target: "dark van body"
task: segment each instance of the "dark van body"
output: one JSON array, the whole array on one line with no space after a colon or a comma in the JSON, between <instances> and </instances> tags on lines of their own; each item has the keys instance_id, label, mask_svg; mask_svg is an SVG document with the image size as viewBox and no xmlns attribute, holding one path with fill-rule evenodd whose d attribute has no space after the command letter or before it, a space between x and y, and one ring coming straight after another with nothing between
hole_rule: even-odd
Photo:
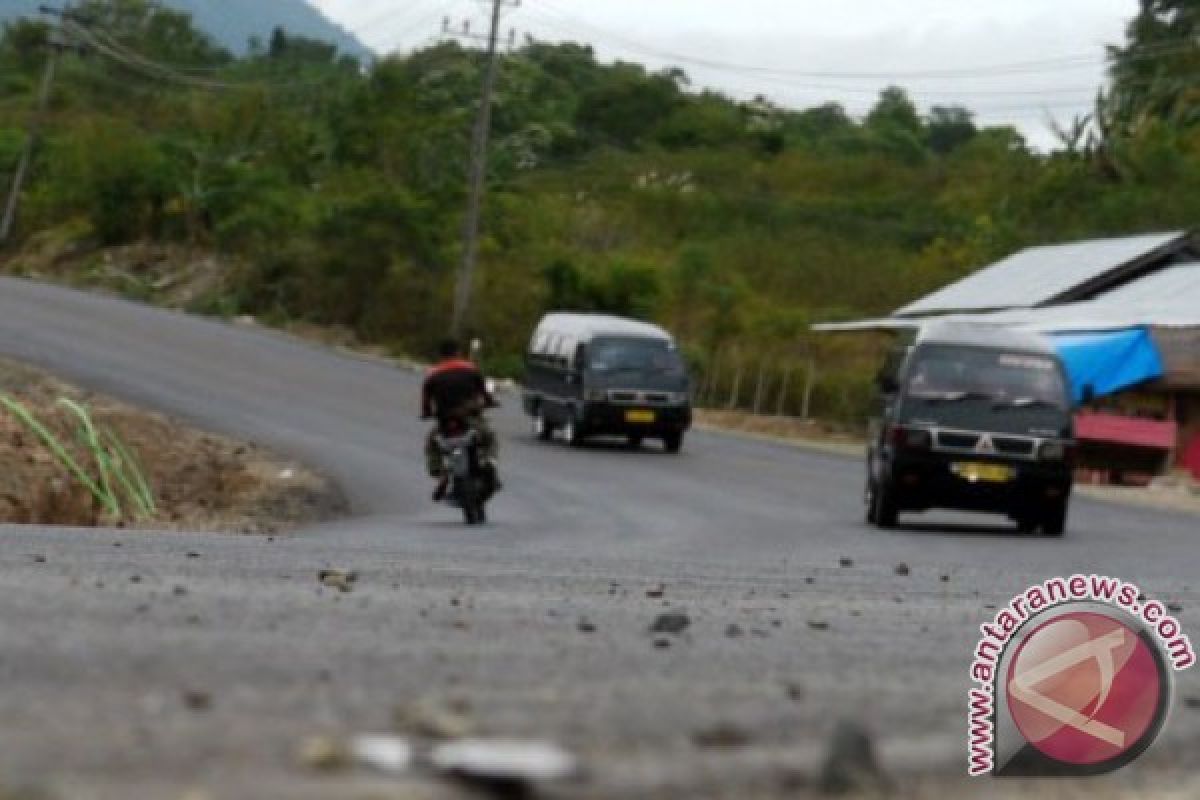
<instances>
[{"instance_id":1,"label":"dark van body","mask_svg":"<svg viewBox=\"0 0 1200 800\"><path fill-rule=\"evenodd\" d=\"M636 447L646 438L660 438L669 452L678 452L692 420L689 381L684 363L670 334L656 326L605 314L547 314L534 333L526 358L524 409L531 416L534 434L548 440L559 430L569 444L577 445L587 437L600 435L623 436Z\"/></svg>"},{"instance_id":2,"label":"dark van body","mask_svg":"<svg viewBox=\"0 0 1200 800\"><path fill-rule=\"evenodd\" d=\"M868 521L882 527L894 527L900 512L942 508L1007 514L1023 531L1058 536L1064 532L1072 484L1073 428L1072 405L1063 364L1044 337L985 326L942 323L926 327L913 341L896 347L880 375L880 395L870 427L866 495Z\"/></svg>"}]
</instances>

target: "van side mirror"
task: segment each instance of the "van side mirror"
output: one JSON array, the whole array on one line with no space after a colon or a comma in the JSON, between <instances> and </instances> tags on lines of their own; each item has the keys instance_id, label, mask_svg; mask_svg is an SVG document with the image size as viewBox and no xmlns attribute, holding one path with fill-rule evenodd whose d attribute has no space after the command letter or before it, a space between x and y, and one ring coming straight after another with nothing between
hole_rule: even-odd
<instances>
[{"instance_id":1,"label":"van side mirror","mask_svg":"<svg viewBox=\"0 0 1200 800\"><path fill-rule=\"evenodd\" d=\"M876 384L880 391L886 394L894 394L898 392L900 387L899 383L893 374L882 372L876 376Z\"/></svg>"}]
</instances>

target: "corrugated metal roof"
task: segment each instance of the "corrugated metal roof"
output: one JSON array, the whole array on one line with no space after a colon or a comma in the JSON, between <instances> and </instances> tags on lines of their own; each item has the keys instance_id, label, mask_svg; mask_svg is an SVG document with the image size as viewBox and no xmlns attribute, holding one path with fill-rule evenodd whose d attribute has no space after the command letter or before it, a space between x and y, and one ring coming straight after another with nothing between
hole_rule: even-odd
<instances>
[{"instance_id":1,"label":"corrugated metal roof","mask_svg":"<svg viewBox=\"0 0 1200 800\"><path fill-rule=\"evenodd\" d=\"M897 317L815 326L816 330L831 332L910 329L941 321L957 321L1009 327L1045 333L1058 332L1118 330L1144 326L1164 328L1200 328L1200 263L1188 263L1173 266L1131 282L1089 301L1064 304L1034 309L1013 309L995 312L933 315L920 318Z\"/></svg>"},{"instance_id":2,"label":"corrugated metal roof","mask_svg":"<svg viewBox=\"0 0 1200 800\"><path fill-rule=\"evenodd\" d=\"M971 311L981 311L1035 307L1079 286L1120 268L1185 236L1184 231L1114 239L1100 240L1027 249L967 277L896 311L895 317Z\"/></svg>"}]
</instances>

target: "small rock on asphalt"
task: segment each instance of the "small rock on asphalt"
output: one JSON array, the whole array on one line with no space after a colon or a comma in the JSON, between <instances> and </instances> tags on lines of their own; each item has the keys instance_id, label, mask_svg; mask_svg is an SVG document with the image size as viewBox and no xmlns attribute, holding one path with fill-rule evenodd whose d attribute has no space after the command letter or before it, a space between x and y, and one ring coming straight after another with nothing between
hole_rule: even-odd
<instances>
[{"instance_id":1,"label":"small rock on asphalt","mask_svg":"<svg viewBox=\"0 0 1200 800\"><path fill-rule=\"evenodd\" d=\"M351 571L346 571L334 569L327 569L319 571L318 578L320 583L325 586L336 589L344 593L352 590L353 586L358 581L358 573Z\"/></svg>"},{"instance_id":2,"label":"small rock on asphalt","mask_svg":"<svg viewBox=\"0 0 1200 800\"><path fill-rule=\"evenodd\" d=\"M427 698L420 701L410 708L397 708L394 713L394 723L398 729L426 738L443 740L465 738L475 733L475 725L469 714L469 705L463 701L445 701L433 698Z\"/></svg>"},{"instance_id":3,"label":"small rock on asphalt","mask_svg":"<svg viewBox=\"0 0 1200 800\"><path fill-rule=\"evenodd\" d=\"M334 772L343 770L349 767L352 761L350 750L342 741L326 736L315 736L305 740L301 745L298 752L298 760L302 766L315 771L326 772Z\"/></svg>"},{"instance_id":4,"label":"small rock on asphalt","mask_svg":"<svg viewBox=\"0 0 1200 800\"><path fill-rule=\"evenodd\" d=\"M738 638L744 636L744 631L738 624L731 624L726 627L725 635L729 638Z\"/></svg>"},{"instance_id":5,"label":"small rock on asphalt","mask_svg":"<svg viewBox=\"0 0 1200 800\"><path fill-rule=\"evenodd\" d=\"M185 707L190 710L195 711L208 711L212 706L212 696L207 692L199 690L185 690L182 696Z\"/></svg>"},{"instance_id":6,"label":"small rock on asphalt","mask_svg":"<svg viewBox=\"0 0 1200 800\"><path fill-rule=\"evenodd\" d=\"M829 630L830 626L829 622L822 620L808 620L808 627L811 629L821 631L825 631Z\"/></svg>"},{"instance_id":7,"label":"small rock on asphalt","mask_svg":"<svg viewBox=\"0 0 1200 800\"><path fill-rule=\"evenodd\" d=\"M663 634L670 634L677 635L681 633L689 627L691 623L690 617L685 613L677 611L673 612L667 612L659 615L652 624L650 628L650 633Z\"/></svg>"},{"instance_id":8,"label":"small rock on asphalt","mask_svg":"<svg viewBox=\"0 0 1200 800\"><path fill-rule=\"evenodd\" d=\"M878 791L887 787L885 777L876 759L872 740L869 734L857 723L842 721L835 729L819 776L818 787L822 793L832 795Z\"/></svg>"},{"instance_id":9,"label":"small rock on asphalt","mask_svg":"<svg viewBox=\"0 0 1200 800\"><path fill-rule=\"evenodd\" d=\"M902 563L897 564L894 570L895 574L899 576L909 576L911 573L911 569L907 563L900 562Z\"/></svg>"},{"instance_id":10,"label":"small rock on asphalt","mask_svg":"<svg viewBox=\"0 0 1200 800\"><path fill-rule=\"evenodd\" d=\"M1181 613L1184 609L1183 604L1176 602L1167 603L1167 608L1170 612L1175 613Z\"/></svg>"},{"instance_id":11,"label":"small rock on asphalt","mask_svg":"<svg viewBox=\"0 0 1200 800\"><path fill-rule=\"evenodd\" d=\"M581 619L576 628L583 633L594 633L597 629L595 624L586 619Z\"/></svg>"},{"instance_id":12,"label":"small rock on asphalt","mask_svg":"<svg viewBox=\"0 0 1200 800\"><path fill-rule=\"evenodd\" d=\"M719 749L728 749L745 747L750 743L752 738L748 732L732 724L724 723L693 733L692 740L697 747Z\"/></svg>"},{"instance_id":13,"label":"small rock on asphalt","mask_svg":"<svg viewBox=\"0 0 1200 800\"><path fill-rule=\"evenodd\" d=\"M854 559L847 557L843 557L839 559L839 566L843 568L849 568L854 566Z\"/></svg>"}]
</instances>

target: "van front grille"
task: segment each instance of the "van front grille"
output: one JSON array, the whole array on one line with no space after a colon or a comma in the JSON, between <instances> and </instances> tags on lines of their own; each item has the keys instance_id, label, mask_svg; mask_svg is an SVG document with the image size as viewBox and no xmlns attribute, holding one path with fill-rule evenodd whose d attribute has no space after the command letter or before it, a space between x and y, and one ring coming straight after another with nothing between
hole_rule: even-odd
<instances>
[{"instance_id":1,"label":"van front grille","mask_svg":"<svg viewBox=\"0 0 1200 800\"><path fill-rule=\"evenodd\" d=\"M974 450L977 446L981 437L977 434L973 434L953 432L939 432L937 436L937 443L942 447L959 450Z\"/></svg>"},{"instance_id":2,"label":"van front grille","mask_svg":"<svg viewBox=\"0 0 1200 800\"><path fill-rule=\"evenodd\" d=\"M660 406L669 406L672 402L671 394L664 392L651 392L632 390L609 390L607 395L610 402L618 404Z\"/></svg>"},{"instance_id":3,"label":"van front grille","mask_svg":"<svg viewBox=\"0 0 1200 800\"><path fill-rule=\"evenodd\" d=\"M947 451L977 454L991 454L1028 459L1036 458L1038 441L1034 438L995 434L987 434L959 431L937 431L935 440L937 449Z\"/></svg>"},{"instance_id":4,"label":"van front grille","mask_svg":"<svg viewBox=\"0 0 1200 800\"><path fill-rule=\"evenodd\" d=\"M1002 437L998 436L993 438L993 445L996 451L1001 454L1019 456L1031 456L1034 454L1035 444L1033 440L1014 437Z\"/></svg>"}]
</instances>

